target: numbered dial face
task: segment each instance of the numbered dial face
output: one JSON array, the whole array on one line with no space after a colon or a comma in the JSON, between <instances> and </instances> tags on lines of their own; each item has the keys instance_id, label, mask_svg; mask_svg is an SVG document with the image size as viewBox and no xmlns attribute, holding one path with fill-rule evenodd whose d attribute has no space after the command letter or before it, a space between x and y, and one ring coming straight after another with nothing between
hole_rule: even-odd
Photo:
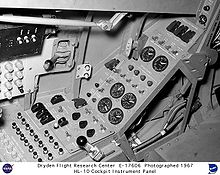
<instances>
[{"instance_id":1,"label":"numbered dial face","mask_svg":"<svg viewBox=\"0 0 220 175\"><path fill-rule=\"evenodd\" d=\"M155 53L156 53L154 48L150 46L145 47L143 50L142 49L140 56L142 61L143 60L145 62L149 62L150 61L155 57Z\"/></svg>"},{"instance_id":2,"label":"numbered dial face","mask_svg":"<svg viewBox=\"0 0 220 175\"><path fill-rule=\"evenodd\" d=\"M98 111L102 113L106 113L110 111L112 107L112 102L110 98L106 97L104 98L102 98L98 103Z\"/></svg>"},{"instance_id":3,"label":"numbered dial face","mask_svg":"<svg viewBox=\"0 0 220 175\"><path fill-rule=\"evenodd\" d=\"M137 101L137 100L136 96L132 93L127 93L122 97L121 102L122 107L126 109L130 109L134 107Z\"/></svg>"},{"instance_id":4,"label":"numbered dial face","mask_svg":"<svg viewBox=\"0 0 220 175\"><path fill-rule=\"evenodd\" d=\"M162 72L163 71L167 68L168 64L168 60L167 57L166 57L162 55L157 57L156 57L153 62L153 66L152 64L154 70L158 72Z\"/></svg>"},{"instance_id":5,"label":"numbered dial face","mask_svg":"<svg viewBox=\"0 0 220 175\"><path fill-rule=\"evenodd\" d=\"M113 109L109 112L108 119L110 123L116 125L120 123L123 119L124 115L123 111L119 108L115 108Z\"/></svg>"},{"instance_id":6,"label":"numbered dial face","mask_svg":"<svg viewBox=\"0 0 220 175\"><path fill-rule=\"evenodd\" d=\"M114 98L119 98L124 94L125 90L125 88L123 84L121 83L116 83L111 87L110 91L110 95Z\"/></svg>"}]
</instances>

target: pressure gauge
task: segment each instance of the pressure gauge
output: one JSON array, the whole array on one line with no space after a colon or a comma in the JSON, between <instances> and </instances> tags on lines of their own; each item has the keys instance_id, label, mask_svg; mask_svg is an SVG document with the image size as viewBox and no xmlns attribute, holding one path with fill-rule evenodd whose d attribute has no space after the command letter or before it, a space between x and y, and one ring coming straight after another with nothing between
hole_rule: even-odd
<instances>
[{"instance_id":1,"label":"pressure gauge","mask_svg":"<svg viewBox=\"0 0 220 175\"><path fill-rule=\"evenodd\" d=\"M119 83L115 83L111 88L110 91L110 95L114 98L120 98L124 93L125 92L125 88L123 84L118 82Z\"/></svg>"},{"instance_id":2,"label":"pressure gauge","mask_svg":"<svg viewBox=\"0 0 220 175\"><path fill-rule=\"evenodd\" d=\"M119 108L115 108L113 109L109 112L108 119L110 123L116 125L120 123L123 119L124 115L123 111Z\"/></svg>"},{"instance_id":3,"label":"pressure gauge","mask_svg":"<svg viewBox=\"0 0 220 175\"><path fill-rule=\"evenodd\" d=\"M165 70L168 66L168 61L167 57L166 57L162 55L159 56L155 58L152 65L154 70L158 72L161 72Z\"/></svg>"},{"instance_id":4,"label":"pressure gauge","mask_svg":"<svg viewBox=\"0 0 220 175\"><path fill-rule=\"evenodd\" d=\"M110 111L112 107L112 102L110 98L106 97L102 98L98 103L98 111L102 113L106 113Z\"/></svg>"},{"instance_id":5,"label":"pressure gauge","mask_svg":"<svg viewBox=\"0 0 220 175\"><path fill-rule=\"evenodd\" d=\"M142 61L143 60L145 62L149 62L155 57L155 53L156 53L154 48L150 46L145 47L143 50L142 49L140 56Z\"/></svg>"},{"instance_id":6,"label":"pressure gauge","mask_svg":"<svg viewBox=\"0 0 220 175\"><path fill-rule=\"evenodd\" d=\"M132 93L127 93L122 97L121 102L122 107L126 109L130 109L134 107L137 101L137 100L136 96Z\"/></svg>"}]
</instances>

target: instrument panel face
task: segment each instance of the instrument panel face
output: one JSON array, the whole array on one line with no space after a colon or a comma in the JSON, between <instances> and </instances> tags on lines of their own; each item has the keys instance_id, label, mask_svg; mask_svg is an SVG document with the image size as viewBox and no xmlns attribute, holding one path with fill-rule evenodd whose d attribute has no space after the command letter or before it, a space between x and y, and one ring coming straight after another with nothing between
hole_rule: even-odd
<instances>
[{"instance_id":1,"label":"instrument panel face","mask_svg":"<svg viewBox=\"0 0 220 175\"><path fill-rule=\"evenodd\" d=\"M203 31L194 24L186 19L180 18L176 19L176 22L173 22L173 19L165 18L167 19L162 19L156 22L150 27L143 32L148 38L148 39L140 52L140 56L137 60L133 58L129 59L122 54L117 55L110 57L103 62L100 63L94 67L94 73L90 81L83 86L81 90L81 96L87 100L94 110L98 111L99 114L103 116L103 120L110 125L113 125L116 132L119 132L129 120L136 117L135 113L136 113L142 104L150 98L158 93L158 89L162 88L160 84L163 81L168 81L167 76L173 69L181 59L188 59L190 56L188 50L198 38L199 38ZM109 63L118 61L113 68L109 69ZM176 32L177 25L173 30L173 25L177 22L180 28ZM185 42L189 32L192 36L190 35L189 41ZM103 99L109 99L103 103ZM103 66L107 63L108 67ZM88 96L85 94L91 94ZM115 115L117 111L118 115Z\"/></svg>"}]
</instances>

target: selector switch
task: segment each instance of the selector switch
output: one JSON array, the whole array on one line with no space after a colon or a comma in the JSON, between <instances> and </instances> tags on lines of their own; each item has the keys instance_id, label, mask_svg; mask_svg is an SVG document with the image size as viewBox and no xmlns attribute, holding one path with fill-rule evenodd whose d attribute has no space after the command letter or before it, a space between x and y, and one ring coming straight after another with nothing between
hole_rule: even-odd
<instances>
[{"instance_id":1,"label":"selector switch","mask_svg":"<svg viewBox=\"0 0 220 175\"><path fill-rule=\"evenodd\" d=\"M140 75L141 82L142 80L143 82L146 78L146 76L144 75Z\"/></svg>"},{"instance_id":2,"label":"selector switch","mask_svg":"<svg viewBox=\"0 0 220 175\"><path fill-rule=\"evenodd\" d=\"M63 117L58 120L58 124L61 128L62 127L68 124L69 123L65 117Z\"/></svg>"},{"instance_id":3,"label":"selector switch","mask_svg":"<svg viewBox=\"0 0 220 175\"><path fill-rule=\"evenodd\" d=\"M153 85L153 82L151 81L147 81L147 84L149 87Z\"/></svg>"},{"instance_id":4,"label":"selector switch","mask_svg":"<svg viewBox=\"0 0 220 175\"><path fill-rule=\"evenodd\" d=\"M79 127L82 129L84 129L88 124L89 123L85 120L86 121L80 121L79 123Z\"/></svg>"},{"instance_id":5,"label":"selector switch","mask_svg":"<svg viewBox=\"0 0 220 175\"><path fill-rule=\"evenodd\" d=\"M135 68L134 67L133 65L128 65L128 70L131 71Z\"/></svg>"},{"instance_id":6,"label":"selector switch","mask_svg":"<svg viewBox=\"0 0 220 175\"><path fill-rule=\"evenodd\" d=\"M80 117L82 115L78 112L74 112L72 115L72 119L74 120L78 120Z\"/></svg>"},{"instance_id":7,"label":"selector switch","mask_svg":"<svg viewBox=\"0 0 220 175\"><path fill-rule=\"evenodd\" d=\"M134 70L134 75L138 76L140 72L139 70Z\"/></svg>"},{"instance_id":8,"label":"selector switch","mask_svg":"<svg viewBox=\"0 0 220 175\"><path fill-rule=\"evenodd\" d=\"M93 136L95 133L95 129L88 129L87 132L86 132L88 137L93 137Z\"/></svg>"}]
</instances>

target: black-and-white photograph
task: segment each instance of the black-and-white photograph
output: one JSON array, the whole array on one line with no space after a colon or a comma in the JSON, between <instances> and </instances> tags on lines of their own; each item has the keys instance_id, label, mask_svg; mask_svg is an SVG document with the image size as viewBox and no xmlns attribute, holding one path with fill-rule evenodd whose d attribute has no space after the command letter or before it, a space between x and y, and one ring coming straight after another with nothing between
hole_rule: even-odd
<instances>
[{"instance_id":1,"label":"black-and-white photograph","mask_svg":"<svg viewBox=\"0 0 220 175\"><path fill-rule=\"evenodd\" d=\"M71 162L87 162L89 167L93 161L103 172L97 171L92 174L105 174L104 169L113 168L111 174L134 173L139 174L156 173L145 170L139 173L138 167L144 162L185 162L182 167L192 167L186 162L218 162L220 158L220 8L220 0L60 0L0 0L0 139L0 161L4 163L3 169L4 173L10 173L13 167L9 162L38 162L39 169L46 165L39 162L69 162L70 164L55 164L61 168L71 166ZM116 162L132 162L132 164L116 164L126 169L134 169L128 172L120 172L114 168ZM206 164L207 174L215 174L218 168L216 164ZM145 164L145 168L159 168L165 164ZM88 168L78 172L87 174L92 173ZM110 162L113 164L101 164L101 162Z\"/></svg>"}]
</instances>

